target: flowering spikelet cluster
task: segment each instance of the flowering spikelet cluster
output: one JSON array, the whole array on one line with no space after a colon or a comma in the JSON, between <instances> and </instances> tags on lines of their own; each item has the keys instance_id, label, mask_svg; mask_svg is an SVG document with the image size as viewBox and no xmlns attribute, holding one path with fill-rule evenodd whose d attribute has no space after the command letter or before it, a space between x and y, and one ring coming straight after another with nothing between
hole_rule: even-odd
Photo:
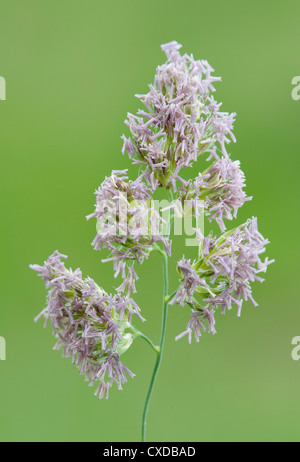
<instances>
[{"instance_id":1,"label":"flowering spikelet cluster","mask_svg":"<svg viewBox=\"0 0 300 462\"><path fill-rule=\"evenodd\" d=\"M222 232L227 228L224 223L224 219L231 220L237 217L237 210L244 205L245 201L251 200L251 197L247 197L243 189L245 186L245 177L243 172L240 168L240 162L231 160L228 156L225 157L219 158L207 169L203 173L199 173L198 177L194 180L190 180L184 187L180 188L179 195L179 199L182 204L187 201L193 202L194 200L201 201L203 210L208 217L209 221L216 220Z\"/></svg>"},{"instance_id":2,"label":"flowering spikelet cluster","mask_svg":"<svg viewBox=\"0 0 300 462\"><path fill-rule=\"evenodd\" d=\"M117 170L104 180L96 192L95 211L86 218L97 218L97 234L92 243L95 250L108 249L110 255L104 261L113 261L115 276L121 275L123 281L115 295L108 294L90 278L83 279L80 270L67 270L61 260L64 256L56 252L41 266L32 264L31 268L39 272L49 290L47 308L39 315L51 321L53 332L58 340L56 348L63 347L64 356L70 356L90 384L99 381L96 393L100 398L108 396L109 389L115 381L120 389L126 380L125 374L134 376L119 360L120 355L128 349L136 335L145 338L159 355L163 351L132 325L132 316L142 319L139 308L131 297L136 291L136 263L141 264L155 248L163 254L166 274L166 258L171 255L171 240L168 234L172 219L165 222L153 205L152 196L158 188L163 188L170 198L175 196L175 202L163 209L172 209L182 212L186 202L191 202L189 212L193 219L203 212L210 222L214 219L221 229L221 236L215 237L210 233L206 238L199 229L195 230L199 238L199 253L193 261L183 258L178 262L179 288L170 296L164 298L164 311L168 304L187 305L191 315L186 329L176 339L187 335L190 343L194 334L197 342L204 330L215 334L215 314L219 307L222 313L236 305L240 316L243 300L249 300L256 305L252 295L251 283L264 280L258 274L265 271L272 261L260 259L268 241L258 231L256 217L227 232L224 220L232 220L237 217L237 211L250 199L245 192L245 177L238 161L232 161L225 146L236 139L232 132L235 115L220 111L221 106L213 97L214 83L221 79L213 75L213 70L206 60L196 60L191 56L179 52L181 45L175 41L161 46L167 57L167 62L157 68L153 84L149 85L149 93L137 96L144 106L134 115L129 113L125 122L130 131L130 137L123 136L122 154L127 153L133 164L139 165L139 177L133 181L128 178L127 170ZM210 162L209 168L203 168L195 179L183 180L181 170L202 159ZM166 328L163 324L161 345ZM166 292L169 284L163 284ZM166 322L165 310L162 322Z\"/></svg>"},{"instance_id":3,"label":"flowering spikelet cluster","mask_svg":"<svg viewBox=\"0 0 300 462\"><path fill-rule=\"evenodd\" d=\"M181 55L179 50L182 46L175 41L162 46L162 50L166 53L167 61L164 65L158 67L155 78L154 83L149 86L150 91L143 95L136 95L142 102L146 108L138 111L137 115L129 114L126 123L130 130L132 138L127 138L123 134L123 154L126 151L135 164L139 164L145 167L143 174L146 180L153 190L160 186L177 189L176 180L184 182L179 175L181 168L190 166L203 153L212 152L216 149L215 142L219 145L224 155L227 155L225 144L231 140L235 141L232 131L235 114L230 114L220 111L221 104L216 103L212 95L215 90L213 84L221 79L212 75L213 70L207 61L196 60L187 54Z\"/></svg>"},{"instance_id":4,"label":"flowering spikelet cluster","mask_svg":"<svg viewBox=\"0 0 300 462\"><path fill-rule=\"evenodd\" d=\"M122 293L126 290L128 296L136 291L135 282L138 277L134 268L134 262L142 263L144 259L148 258L154 243L162 242L169 256L171 252L170 240L162 235L161 231L162 219L158 212L154 210L151 204L149 189L139 178L134 181L128 181L127 170L122 171L113 171L111 176L105 179L102 184L96 192L95 212L86 218L96 217L97 221L97 234L92 244L97 251L107 247L111 252L111 256L103 261L114 261L115 278L121 273L124 281L118 289Z\"/></svg>"},{"instance_id":5,"label":"flowering spikelet cluster","mask_svg":"<svg viewBox=\"0 0 300 462\"><path fill-rule=\"evenodd\" d=\"M135 376L118 358L130 347L134 337L131 330L131 319L133 314L142 319L137 306L134 301L117 295L109 295L90 278L82 279L81 270L67 270L61 259L66 257L56 251L42 266L36 265L31 265L32 269L38 271L45 282L46 287L49 291L47 299L47 306L36 319L45 317L45 326L50 319L54 335L58 338L54 349L63 348L63 356L72 358L72 362L77 365L80 374L84 375L91 387L95 382L99 382L95 395L108 397L109 389L115 381L120 389L127 380L125 373L131 377Z\"/></svg>"},{"instance_id":6,"label":"flowering spikelet cluster","mask_svg":"<svg viewBox=\"0 0 300 462\"><path fill-rule=\"evenodd\" d=\"M205 331L204 321L208 319L209 332L215 333L214 313L220 307L223 315L226 309L230 310L234 303L238 308L238 316L240 316L243 300L250 300L254 306L258 306L253 297L250 283L256 281L262 282L265 280L257 274L266 271L268 265L275 260L269 261L267 256L263 262L260 257L269 241L260 234L257 228L257 219L253 218L235 229L223 234L219 238L205 237L199 234L200 242L198 259L192 262L184 259L178 262L178 271L181 282L180 287L170 304L177 303L183 306L186 302L192 309L191 318L185 331L176 338L178 339L186 334L191 342L191 335L193 331L198 342L201 330Z\"/></svg>"}]
</instances>

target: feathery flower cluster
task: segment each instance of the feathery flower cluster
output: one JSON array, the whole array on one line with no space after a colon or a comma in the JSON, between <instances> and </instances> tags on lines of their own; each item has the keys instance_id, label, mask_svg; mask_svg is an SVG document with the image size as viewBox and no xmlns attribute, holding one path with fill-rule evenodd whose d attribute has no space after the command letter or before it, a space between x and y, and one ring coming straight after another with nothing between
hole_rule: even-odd
<instances>
[{"instance_id":1,"label":"feathery flower cluster","mask_svg":"<svg viewBox=\"0 0 300 462\"><path fill-rule=\"evenodd\" d=\"M167 57L167 62L157 68L154 83L149 86L149 93L137 96L145 106L134 115L129 113L125 122L132 134L128 139L124 134L122 153L127 152L133 163L140 166L139 177L133 181L129 180L126 170L113 171L104 181L96 192L95 211L87 217L97 219L97 234L92 244L95 250L108 249L111 255L103 261L113 261L115 276L121 275L123 281L115 295L108 294L89 278L83 280L80 270L67 270L61 260L64 256L56 252L41 266L32 264L31 268L39 272L49 290L47 307L40 315L51 321L53 332L58 338L57 348L63 347L64 355L70 357L91 384L100 381L96 393L100 398L108 396L109 389L115 381L120 389L126 380L125 374L134 376L118 359L129 348L135 336L143 336L159 355L162 351L132 325L133 315L143 320L138 307L131 297L136 291L135 283L138 278L134 263L143 263L156 248L166 257L171 255L171 238L162 228L169 232L171 218L166 224L153 205L152 198L157 188L165 188L171 198L175 192L175 203L167 207L181 211L186 201L191 202L191 215L196 216L204 210L209 222L216 220L222 233L219 237L205 236L196 228L200 243L198 257L193 261L183 258L177 265L180 283L175 295L164 298L171 304L187 305L192 313L186 329L176 339L187 335L190 343L193 334L198 342L202 331L215 332L215 313L220 307L223 314L235 304L240 316L243 300L249 300L256 305L252 295L251 282L264 280L257 274L264 272L272 261L260 259L268 241L258 231L256 217L232 230L226 232L225 220L236 218L238 209L251 199L244 193L245 178L238 161L231 161L225 145L236 140L232 132L235 114L223 113L213 96L215 82L220 80L207 62L179 52L181 45L174 41L161 46ZM201 156L212 163L195 178L188 181L182 178L181 169L192 166ZM161 345L166 328L163 324ZM164 311L163 322L167 319Z\"/></svg>"},{"instance_id":2,"label":"feathery flower cluster","mask_svg":"<svg viewBox=\"0 0 300 462\"><path fill-rule=\"evenodd\" d=\"M97 251L107 247L111 252L111 256L107 259L101 261L114 261L115 278L121 273L123 282L117 290L123 293L126 289L128 296L136 291L135 282L138 278L134 268L134 262L142 263L145 258L147 259L155 243L162 242L169 256L171 252L171 244L168 237L163 236L161 228L163 223L161 216L152 206L148 187L139 178L134 181L128 181L127 170L122 171L113 171L111 176L107 177L96 192L97 198L95 208L95 212L88 216L88 219L93 217L97 218L97 234L92 244Z\"/></svg>"},{"instance_id":3,"label":"feathery flower cluster","mask_svg":"<svg viewBox=\"0 0 300 462\"><path fill-rule=\"evenodd\" d=\"M172 42L161 47L167 57L167 63L158 67L154 82L149 87L150 91L144 95L136 95L143 103L146 108L138 111L137 116L129 113L126 122L131 132L131 138L127 138L123 134L123 155L126 151L135 164L139 164L145 167L143 175L153 190L160 186L177 190L176 180L184 184L185 182L179 175L181 168L190 166L201 155L206 152L213 153L216 148L215 143L219 144L224 155L227 155L225 144L231 140L236 141L232 131L235 114L230 114L220 111L221 104L216 103L212 95L215 90L213 84L221 79L212 75L213 70L207 61L197 60L185 53L182 57L179 52L181 45L176 42Z\"/></svg>"},{"instance_id":4,"label":"feathery flower cluster","mask_svg":"<svg viewBox=\"0 0 300 462\"><path fill-rule=\"evenodd\" d=\"M59 339L53 349L63 348L63 356L70 357L91 387L95 382L99 382L95 395L108 397L109 389L115 381L120 389L127 380L125 373L130 377L135 376L119 359L120 355L124 353L131 345L134 338L130 323L133 314L142 319L138 307L133 300L127 299L118 295L109 295L90 278L82 279L81 270L67 270L61 259L66 257L56 251L42 266L36 265L31 265L32 269L38 272L45 282L46 287L49 291L47 301L47 306L36 319L45 317L45 326L50 319L54 335Z\"/></svg>"},{"instance_id":5,"label":"feathery flower cluster","mask_svg":"<svg viewBox=\"0 0 300 462\"><path fill-rule=\"evenodd\" d=\"M209 325L209 332L215 333L214 313L220 306L224 315L226 308L230 310L235 303L238 308L238 316L240 316L243 300L250 300L254 306L258 306L252 295L251 282L256 281L263 282L264 280L257 274L266 271L268 265L275 260L269 261L267 256L263 262L260 257L269 241L260 234L257 228L257 219L253 218L235 229L223 234L218 238L200 236L199 258L193 262L183 259L178 264L178 271L181 281L180 287L170 304L177 303L183 306L186 302L192 309L192 314L186 330L181 334L176 339L188 334L190 342L192 330L198 342L202 330L206 330L203 321L208 319Z\"/></svg>"}]
</instances>

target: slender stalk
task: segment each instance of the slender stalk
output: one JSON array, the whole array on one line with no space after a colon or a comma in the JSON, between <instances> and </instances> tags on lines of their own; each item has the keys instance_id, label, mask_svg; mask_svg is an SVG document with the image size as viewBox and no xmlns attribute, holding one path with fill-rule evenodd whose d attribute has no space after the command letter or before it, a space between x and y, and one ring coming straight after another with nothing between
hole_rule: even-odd
<instances>
[{"instance_id":1,"label":"slender stalk","mask_svg":"<svg viewBox=\"0 0 300 462\"><path fill-rule=\"evenodd\" d=\"M142 432L141 430L142 438L142 442L146 442L146 429L147 417L150 401L155 383L162 358L166 331L166 327L168 307L168 299L167 297L169 288L168 269L168 257L165 252L161 251L163 258L163 275L164 279L163 302L163 311L161 332L161 336L159 348L159 352L158 350L155 364L145 402L142 420Z\"/></svg>"},{"instance_id":2,"label":"slender stalk","mask_svg":"<svg viewBox=\"0 0 300 462\"><path fill-rule=\"evenodd\" d=\"M141 332L136 328L132 325L131 324L131 328L134 333L136 337L139 337L145 340L152 348L156 353L159 353L160 349L160 347L154 344L146 335Z\"/></svg>"}]
</instances>

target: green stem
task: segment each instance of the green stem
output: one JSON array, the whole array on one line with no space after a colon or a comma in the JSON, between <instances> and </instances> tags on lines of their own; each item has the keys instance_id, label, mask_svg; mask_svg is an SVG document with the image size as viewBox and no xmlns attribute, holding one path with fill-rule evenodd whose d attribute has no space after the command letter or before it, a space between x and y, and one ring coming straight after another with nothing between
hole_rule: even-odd
<instances>
[{"instance_id":1,"label":"green stem","mask_svg":"<svg viewBox=\"0 0 300 462\"><path fill-rule=\"evenodd\" d=\"M131 328L134 333L136 337L139 337L145 340L152 348L156 353L159 353L160 349L160 347L156 345L144 334L132 325L131 324Z\"/></svg>"},{"instance_id":2,"label":"green stem","mask_svg":"<svg viewBox=\"0 0 300 462\"><path fill-rule=\"evenodd\" d=\"M172 294L168 295L165 297L165 301L169 304L169 302L173 299L177 292L178 292L179 288L177 288Z\"/></svg>"},{"instance_id":3,"label":"green stem","mask_svg":"<svg viewBox=\"0 0 300 462\"><path fill-rule=\"evenodd\" d=\"M160 252L163 253L163 272L164 280L163 303L163 312L161 332L161 337L160 342L159 351L157 351L157 356L155 364L145 402L142 420L142 442L146 442L146 427L148 410L154 386L162 358L164 345L166 330L167 315L168 309L168 304L167 297L169 288L168 273L168 258L165 252Z\"/></svg>"}]
</instances>

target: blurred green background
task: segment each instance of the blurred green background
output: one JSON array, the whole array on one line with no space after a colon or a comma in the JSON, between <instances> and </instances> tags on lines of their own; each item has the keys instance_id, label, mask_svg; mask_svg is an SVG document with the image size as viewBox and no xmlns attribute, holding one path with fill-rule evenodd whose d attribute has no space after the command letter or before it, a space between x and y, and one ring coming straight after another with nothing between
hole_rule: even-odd
<instances>
[{"instance_id":1,"label":"blurred green background","mask_svg":"<svg viewBox=\"0 0 300 462\"><path fill-rule=\"evenodd\" d=\"M49 329L43 331L42 322L34 325L33 318L45 305L44 285L28 267L29 263L42 263L56 248L70 256L67 263L74 269L78 266L110 292L115 285L110 264L101 264L101 254L93 250L90 244L95 234L95 222L86 222L85 216L93 211L94 190L113 169L129 168L132 175L136 172L121 154L121 135L128 130L123 124L127 111L134 112L140 107L133 94L145 92L154 75L156 66L165 60L159 44L174 40L184 44L183 51L209 61L223 81L217 85L216 99L223 102L223 110L237 113L235 132L238 142L230 147L232 158L240 159L247 178L247 192L255 198L239 212L237 223L257 214L261 232L271 240L267 254L278 262L269 269L266 284L254 286L254 295L260 305L257 309L246 303L240 320L233 312L217 318L218 336L204 335L199 344L188 345L186 339L175 343L174 338L186 325L188 314L184 308L170 308L165 354L149 412L148 440L156 441L299 441L300 397L300 363L291 359L291 338L300 335L300 319L297 277L299 273L298 217L299 177L299 132L300 102L291 100L292 77L300 74L300 2L253 1L248 3L237 1L165 0L114 2L63 0L57 2L19 1L1 3L0 34L0 73L7 81L7 101L0 101L1 139L1 290L0 333L7 341L7 361L0 361L0 440L8 441L139 441L142 408L154 361L153 353L145 342L138 340L122 359L137 375L120 392L113 388L109 401L98 401L69 361L61 358L61 353L52 351L54 340ZM154 255L140 268L137 299L148 322L143 328L157 343L160 332L162 278L160 255ZM174 255L170 271L172 289L176 286L175 262L184 253L191 257L195 249L184 249L180 240L174 242ZM206 163L202 161L190 173L195 174Z\"/></svg>"}]
</instances>

